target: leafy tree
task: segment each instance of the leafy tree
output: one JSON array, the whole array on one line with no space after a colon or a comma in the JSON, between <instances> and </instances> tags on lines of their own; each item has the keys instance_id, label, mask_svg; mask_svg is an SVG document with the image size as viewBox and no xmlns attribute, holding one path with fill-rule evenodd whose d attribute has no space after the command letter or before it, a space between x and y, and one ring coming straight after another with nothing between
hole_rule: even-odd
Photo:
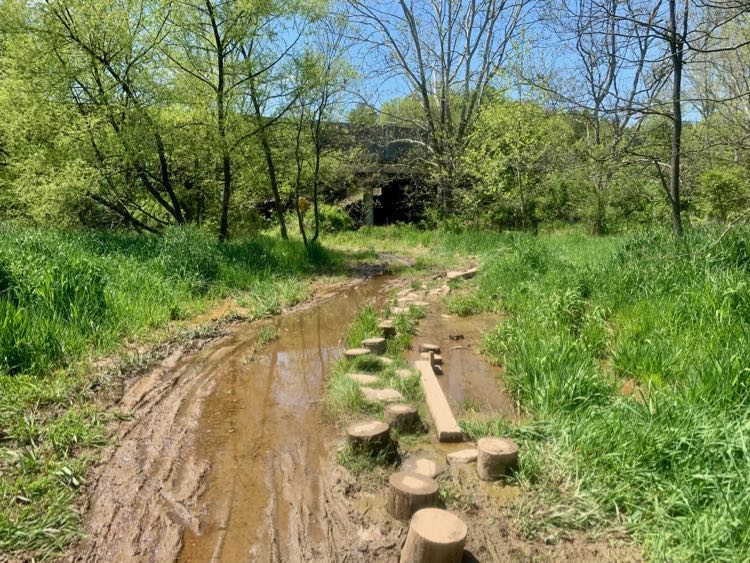
<instances>
[{"instance_id":1,"label":"leafy tree","mask_svg":"<svg viewBox=\"0 0 750 563\"><path fill-rule=\"evenodd\" d=\"M566 146L572 141L572 128L564 117L548 113L538 104L531 102L506 101L485 106L480 113L476 128L470 137L464 161L468 173L474 182L473 187L464 190L464 202L468 214L484 217L486 221L496 227L536 229L539 221L538 209L548 190L551 174L561 163Z\"/></svg>"}]
</instances>

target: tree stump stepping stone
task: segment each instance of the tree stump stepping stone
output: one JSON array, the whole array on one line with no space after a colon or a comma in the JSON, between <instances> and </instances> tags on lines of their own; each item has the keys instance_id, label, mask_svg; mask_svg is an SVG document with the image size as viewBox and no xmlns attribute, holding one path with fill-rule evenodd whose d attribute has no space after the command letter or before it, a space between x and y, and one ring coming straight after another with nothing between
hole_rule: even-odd
<instances>
[{"instance_id":1,"label":"tree stump stepping stone","mask_svg":"<svg viewBox=\"0 0 750 563\"><path fill-rule=\"evenodd\" d=\"M475 448L466 448L458 451L447 453L447 462L450 464L461 464L470 463L476 461L478 456L478 450Z\"/></svg>"},{"instance_id":2,"label":"tree stump stepping stone","mask_svg":"<svg viewBox=\"0 0 750 563\"><path fill-rule=\"evenodd\" d=\"M420 474L433 479L438 475L445 471L446 467L444 463L435 460L427 455L421 454L410 454L404 461L401 466L401 471L409 471Z\"/></svg>"},{"instance_id":3,"label":"tree stump stepping stone","mask_svg":"<svg viewBox=\"0 0 750 563\"><path fill-rule=\"evenodd\" d=\"M434 508L425 508L416 512L411 520L407 537L401 552L400 563L458 563L462 562L465 543L468 530L467 526L458 516L445 510Z\"/></svg>"},{"instance_id":4,"label":"tree stump stepping stone","mask_svg":"<svg viewBox=\"0 0 750 563\"><path fill-rule=\"evenodd\" d=\"M434 296L446 296L450 294L451 290L450 286L446 285L444 285L438 288L435 288L429 291L429 295Z\"/></svg>"},{"instance_id":5,"label":"tree stump stepping stone","mask_svg":"<svg viewBox=\"0 0 750 563\"><path fill-rule=\"evenodd\" d=\"M378 382L379 378L376 376L368 374L356 373L348 373L346 377L360 384L365 385L372 385Z\"/></svg>"},{"instance_id":6,"label":"tree stump stepping stone","mask_svg":"<svg viewBox=\"0 0 750 563\"><path fill-rule=\"evenodd\" d=\"M435 366L442 365L443 363L443 359L442 355L437 354L433 354L432 365Z\"/></svg>"},{"instance_id":7,"label":"tree stump stepping stone","mask_svg":"<svg viewBox=\"0 0 750 563\"><path fill-rule=\"evenodd\" d=\"M414 301L411 303L411 307L412 306L420 308L424 308L429 307L430 303L429 303L425 301Z\"/></svg>"},{"instance_id":8,"label":"tree stump stepping stone","mask_svg":"<svg viewBox=\"0 0 750 563\"><path fill-rule=\"evenodd\" d=\"M417 473L408 471L400 471L391 475L389 479L389 486L386 507L388 513L395 519L404 521L410 519L414 513L423 508L436 506L438 498L438 485L433 479Z\"/></svg>"},{"instance_id":9,"label":"tree stump stepping stone","mask_svg":"<svg viewBox=\"0 0 750 563\"><path fill-rule=\"evenodd\" d=\"M391 313L395 315L404 314L409 312L409 309L404 307L396 306L398 307L392 307L391 309Z\"/></svg>"},{"instance_id":10,"label":"tree stump stepping stone","mask_svg":"<svg viewBox=\"0 0 750 563\"><path fill-rule=\"evenodd\" d=\"M374 338L369 338L362 341L362 347L368 349L372 353L376 355L384 354L386 350L386 339L382 337L376 337Z\"/></svg>"},{"instance_id":11,"label":"tree stump stepping stone","mask_svg":"<svg viewBox=\"0 0 750 563\"><path fill-rule=\"evenodd\" d=\"M366 348L351 348L353 349L348 349L344 351L344 356L349 359L353 359L358 357L367 355L372 354L370 350Z\"/></svg>"},{"instance_id":12,"label":"tree stump stepping stone","mask_svg":"<svg viewBox=\"0 0 750 563\"><path fill-rule=\"evenodd\" d=\"M400 392L394 389L389 388L381 389L376 389L363 386L360 389L366 401L374 403L382 402L387 403L394 403L401 402L405 399Z\"/></svg>"},{"instance_id":13,"label":"tree stump stepping stone","mask_svg":"<svg viewBox=\"0 0 750 563\"><path fill-rule=\"evenodd\" d=\"M447 273L447 279L451 281L461 279L466 280L475 277L478 272L478 268L472 268L467 270L459 271L451 271Z\"/></svg>"},{"instance_id":14,"label":"tree stump stepping stone","mask_svg":"<svg viewBox=\"0 0 750 563\"><path fill-rule=\"evenodd\" d=\"M416 374L414 374L411 370L403 368L402 368L394 370L397 377L404 379L411 377Z\"/></svg>"},{"instance_id":15,"label":"tree stump stepping stone","mask_svg":"<svg viewBox=\"0 0 750 563\"><path fill-rule=\"evenodd\" d=\"M426 361L428 361L431 365L433 364L434 352L430 351L426 351L424 352L420 352L420 359Z\"/></svg>"},{"instance_id":16,"label":"tree stump stepping stone","mask_svg":"<svg viewBox=\"0 0 750 563\"><path fill-rule=\"evenodd\" d=\"M444 372L443 369L442 365L434 364L432 366L435 375L442 376Z\"/></svg>"},{"instance_id":17,"label":"tree stump stepping stone","mask_svg":"<svg viewBox=\"0 0 750 563\"><path fill-rule=\"evenodd\" d=\"M393 364L394 362L394 360L390 358L382 356L379 356L378 358L384 365L389 366Z\"/></svg>"},{"instance_id":18,"label":"tree stump stepping stone","mask_svg":"<svg viewBox=\"0 0 750 563\"><path fill-rule=\"evenodd\" d=\"M507 474L512 469L516 469L518 462L518 452L519 448L517 444L511 440L502 438L488 437L480 439L477 443L477 448L478 452L477 461L477 473L480 479L487 481L497 480Z\"/></svg>"},{"instance_id":19,"label":"tree stump stepping stone","mask_svg":"<svg viewBox=\"0 0 750 563\"><path fill-rule=\"evenodd\" d=\"M432 343L419 343L419 353L428 352L440 353L441 349L439 345Z\"/></svg>"},{"instance_id":20,"label":"tree stump stepping stone","mask_svg":"<svg viewBox=\"0 0 750 563\"><path fill-rule=\"evenodd\" d=\"M388 320L389 321L384 321L379 324L378 327L381 332L383 336L386 340L391 339L396 336L396 330L394 325L392 321Z\"/></svg>"},{"instance_id":21,"label":"tree stump stepping stone","mask_svg":"<svg viewBox=\"0 0 750 563\"><path fill-rule=\"evenodd\" d=\"M386 450L391 446L392 442L390 435L390 429L388 425L379 421L368 421L353 424L348 427L347 432L348 441L352 449L356 453L366 453L375 455Z\"/></svg>"},{"instance_id":22,"label":"tree stump stepping stone","mask_svg":"<svg viewBox=\"0 0 750 563\"><path fill-rule=\"evenodd\" d=\"M413 405L402 403L388 405L385 409L384 419L391 427L399 432L404 433L412 432L420 427L421 423L417 409Z\"/></svg>"}]
</instances>

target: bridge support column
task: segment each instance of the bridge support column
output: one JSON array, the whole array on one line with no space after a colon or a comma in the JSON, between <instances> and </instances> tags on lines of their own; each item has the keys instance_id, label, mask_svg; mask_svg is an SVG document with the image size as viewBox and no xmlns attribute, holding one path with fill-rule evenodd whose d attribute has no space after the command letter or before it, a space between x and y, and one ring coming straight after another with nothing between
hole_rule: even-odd
<instances>
[{"instance_id":1,"label":"bridge support column","mask_svg":"<svg viewBox=\"0 0 750 563\"><path fill-rule=\"evenodd\" d=\"M363 201L363 218L365 226L374 226L374 206L373 187L370 185L366 185L364 188Z\"/></svg>"}]
</instances>

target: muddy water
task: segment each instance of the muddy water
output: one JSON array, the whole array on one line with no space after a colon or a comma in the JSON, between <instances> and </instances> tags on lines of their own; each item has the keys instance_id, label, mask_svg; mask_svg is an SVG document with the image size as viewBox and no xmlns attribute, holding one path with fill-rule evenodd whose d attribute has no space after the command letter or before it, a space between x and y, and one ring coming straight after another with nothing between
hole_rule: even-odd
<instances>
[{"instance_id":1,"label":"muddy water","mask_svg":"<svg viewBox=\"0 0 750 563\"><path fill-rule=\"evenodd\" d=\"M497 315L485 314L463 317L448 314L440 302L432 301L425 320L420 321L418 336L413 340L413 348L406 356L412 361L419 358L418 343L434 343L441 347L444 375L438 378L445 393L455 405L470 407L485 413L515 419L516 415L512 399L502 381L500 368L491 365L480 355L479 348L484 333L495 328L499 320Z\"/></svg>"},{"instance_id":2,"label":"muddy water","mask_svg":"<svg viewBox=\"0 0 750 563\"><path fill-rule=\"evenodd\" d=\"M183 538L182 561L275 561L330 560L330 550L335 549L336 506L331 497L326 465L331 437L321 418L326 370L341 349L341 339L357 310L366 303L384 299L393 279L377 278L366 282L347 292L305 311L284 316L277 321L278 339L256 350L254 333L237 333L212 359L223 366L211 396L207 399L197 429L197 457L210 463L201 500L202 512L198 529L186 529Z\"/></svg>"}]
</instances>

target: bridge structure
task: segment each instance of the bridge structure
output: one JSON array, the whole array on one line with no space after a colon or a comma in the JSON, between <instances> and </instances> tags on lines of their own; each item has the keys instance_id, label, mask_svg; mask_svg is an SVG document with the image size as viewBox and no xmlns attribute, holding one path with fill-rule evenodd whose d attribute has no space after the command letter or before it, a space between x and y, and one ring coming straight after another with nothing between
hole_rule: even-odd
<instances>
[{"instance_id":1,"label":"bridge structure","mask_svg":"<svg viewBox=\"0 0 750 563\"><path fill-rule=\"evenodd\" d=\"M363 224L371 226L376 224L381 225L396 222L412 222L422 217L423 206L419 198L413 196L418 193L419 179L424 173L424 168L419 164L424 161L423 156L426 149L426 141L424 133L416 128L391 125L376 126L359 129L350 128L352 146L364 148L363 159L354 170L358 187L361 191L361 198L357 198L360 205Z\"/></svg>"}]
</instances>

